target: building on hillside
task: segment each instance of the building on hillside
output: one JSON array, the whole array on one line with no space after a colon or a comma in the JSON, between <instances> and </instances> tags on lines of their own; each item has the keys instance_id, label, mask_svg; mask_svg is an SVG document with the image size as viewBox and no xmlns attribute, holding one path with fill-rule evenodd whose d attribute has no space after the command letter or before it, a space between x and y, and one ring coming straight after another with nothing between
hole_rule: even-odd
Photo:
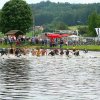
<instances>
[{"instance_id":1,"label":"building on hillside","mask_svg":"<svg viewBox=\"0 0 100 100\"><path fill-rule=\"evenodd\" d=\"M33 29L35 31L43 31L44 30L43 26L34 26Z\"/></svg>"},{"instance_id":2,"label":"building on hillside","mask_svg":"<svg viewBox=\"0 0 100 100\"><path fill-rule=\"evenodd\" d=\"M78 33L79 35L78 30L56 30L55 33L63 34L67 34L78 35Z\"/></svg>"}]
</instances>

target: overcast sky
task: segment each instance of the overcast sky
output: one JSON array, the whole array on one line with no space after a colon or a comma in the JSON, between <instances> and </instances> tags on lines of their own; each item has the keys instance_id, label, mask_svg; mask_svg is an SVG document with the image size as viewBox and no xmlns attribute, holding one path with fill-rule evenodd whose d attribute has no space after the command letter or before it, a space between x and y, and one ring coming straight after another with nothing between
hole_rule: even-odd
<instances>
[{"instance_id":1,"label":"overcast sky","mask_svg":"<svg viewBox=\"0 0 100 100\"><path fill-rule=\"evenodd\" d=\"M100 3L100 0L50 0L48 1L54 2L62 2L65 3L63 2L76 3ZM37 3L38 3L42 1L46 1L48 0L24 0L29 4L34 3L32 4ZM8 1L11 1L9 0L0 0L0 10L2 8L4 4Z\"/></svg>"}]
</instances>

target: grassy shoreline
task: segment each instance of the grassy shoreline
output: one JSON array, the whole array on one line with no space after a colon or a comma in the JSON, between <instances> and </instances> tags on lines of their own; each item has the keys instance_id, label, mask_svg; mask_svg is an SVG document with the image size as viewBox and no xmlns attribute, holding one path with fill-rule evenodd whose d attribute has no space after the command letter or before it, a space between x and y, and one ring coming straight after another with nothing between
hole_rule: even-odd
<instances>
[{"instance_id":1,"label":"grassy shoreline","mask_svg":"<svg viewBox=\"0 0 100 100\"><path fill-rule=\"evenodd\" d=\"M100 46L96 45L92 45L91 47L91 45L85 46L84 45L82 46L63 46L63 49L68 49L72 50L73 48L74 47L76 48L74 49L82 50L87 49L89 51L100 51ZM59 47L51 47L53 48L48 47L44 47L44 48L49 49L58 48L59 50Z\"/></svg>"},{"instance_id":2,"label":"grassy shoreline","mask_svg":"<svg viewBox=\"0 0 100 100\"><path fill-rule=\"evenodd\" d=\"M64 49L73 49L73 47L74 47L79 50L83 50L86 49L90 51L100 51L100 45L84 45L70 46L65 46L65 45L61 48ZM50 49L54 49L55 48L60 49L60 47L59 46L53 47L48 46L36 45L22 45L18 47L21 48L39 48ZM10 48L10 45L0 44L0 48ZM16 48L16 46L14 45L11 47Z\"/></svg>"}]
</instances>

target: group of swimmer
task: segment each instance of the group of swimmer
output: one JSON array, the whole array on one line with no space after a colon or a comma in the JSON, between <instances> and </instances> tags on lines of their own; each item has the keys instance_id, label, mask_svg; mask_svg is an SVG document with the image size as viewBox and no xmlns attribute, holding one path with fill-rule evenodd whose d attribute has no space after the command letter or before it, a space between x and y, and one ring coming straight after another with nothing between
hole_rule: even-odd
<instances>
[{"instance_id":1,"label":"group of swimmer","mask_svg":"<svg viewBox=\"0 0 100 100\"><path fill-rule=\"evenodd\" d=\"M47 55L47 51L44 49L38 49L40 48L35 49L23 48L2 48L4 49L0 49L0 52L1 56L6 55L10 55L8 54L13 55L14 55L18 57L23 56L21 55L26 55L30 53L34 56L37 55L35 56L40 56Z\"/></svg>"},{"instance_id":2,"label":"group of swimmer","mask_svg":"<svg viewBox=\"0 0 100 100\"><path fill-rule=\"evenodd\" d=\"M22 48L9 48L5 49L0 49L1 56L6 55L7 55L11 54L16 56L19 57L23 55L26 55L30 53L33 55L31 56L42 56L49 55L53 56L58 55L65 55L69 57L70 53L76 56L79 56L80 55L79 50L78 50L75 48L71 49L73 50L65 49L67 50L59 49L49 49L51 50L36 48L36 49ZM84 49L84 53L87 53L86 49Z\"/></svg>"}]
</instances>

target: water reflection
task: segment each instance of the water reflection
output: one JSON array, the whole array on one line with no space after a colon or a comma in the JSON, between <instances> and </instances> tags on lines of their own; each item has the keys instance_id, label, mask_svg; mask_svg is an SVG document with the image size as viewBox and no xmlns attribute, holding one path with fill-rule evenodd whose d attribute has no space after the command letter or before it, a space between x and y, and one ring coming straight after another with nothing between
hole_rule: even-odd
<instances>
[{"instance_id":1,"label":"water reflection","mask_svg":"<svg viewBox=\"0 0 100 100\"><path fill-rule=\"evenodd\" d=\"M85 57L81 56L79 57L75 57L69 58L61 56L50 57L50 56L27 58L29 59L9 59L5 60L0 63L0 99L3 100L100 100L100 67L99 63L100 57L98 56L99 54L99 52L91 52Z\"/></svg>"},{"instance_id":2,"label":"water reflection","mask_svg":"<svg viewBox=\"0 0 100 100\"><path fill-rule=\"evenodd\" d=\"M7 59L4 64L3 63L1 67L0 65L1 69L0 67L1 71L0 69L1 73L0 71L1 77L1 82L2 82L0 90L0 99L9 100L14 100L14 99L18 100L22 99L20 100L25 100L27 96L27 93L29 89L28 79L29 81L28 72L29 74L28 69L28 61L21 59L23 60L19 59Z\"/></svg>"}]
</instances>

